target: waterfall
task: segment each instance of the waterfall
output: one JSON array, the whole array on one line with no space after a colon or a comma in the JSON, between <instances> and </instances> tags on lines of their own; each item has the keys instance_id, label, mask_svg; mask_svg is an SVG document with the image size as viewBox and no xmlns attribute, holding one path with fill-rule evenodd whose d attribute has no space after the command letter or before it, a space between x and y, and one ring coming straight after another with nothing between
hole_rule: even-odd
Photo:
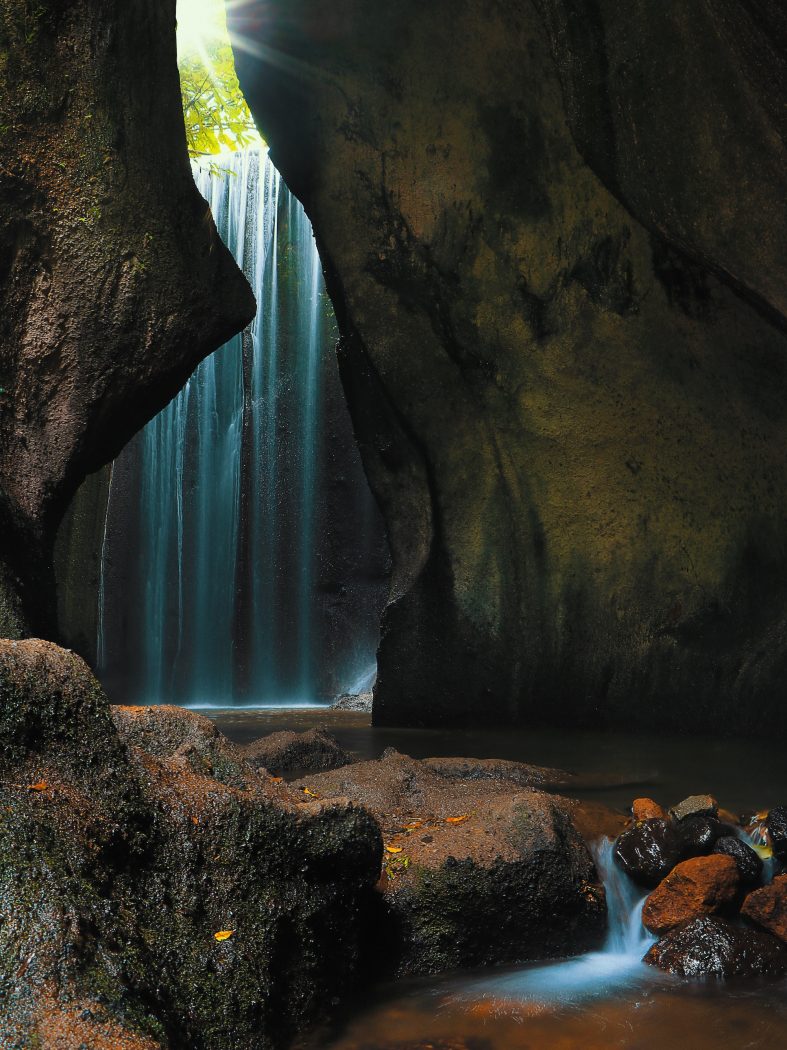
<instances>
[{"instance_id":1,"label":"waterfall","mask_svg":"<svg viewBox=\"0 0 787 1050\"><path fill-rule=\"evenodd\" d=\"M501 976L486 977L472 983L459 998L463 1000L493 997L533 1003L574 1004L582 1000L601 998L638 984L656 979L651 968L642 963L642 959L655 939L648 934L641 922L642 908L647 895L641 891L614 861L614 841L605 838L596 844L592 852L606 895L608 918L607 935L603 949L564 961L530 966Z\"/></svg>"},{"instance_id":2,"label":"waterfall","mask_svg":"<svg viewBox=\"0 0 787 1050\"><path fill-rule=\"evenodd\" d=\"M171 702L217 706L298 703L330 698L332 690L323 665L333 660L337 680L368 665L376 643L367 625L352 624L351 597L341 577L335 523L342 510L358 523L368 520L371 500L355 448L333 358L336 328L309 219L263 150L247 150L217 158L222 172L194 165L195 180L214 217L218 231L251 282L259 306L253 325L204 361L174 400L150 423L114 465L124 479L125 499L114 497L103 542L114 551L114 584L102 559L99 604L99 673L111 681L114 694L138 702ZM362 569L364 593L357 607L377 609L382 575L367 557ZM343 542L355 550L375 546L376 538L356 536ZM332 416L329 420L326 393L332 391ZM347 462L332 464L343 451ZM380 528L373 508L373 531Z\"/></svg>"}]
</instances>

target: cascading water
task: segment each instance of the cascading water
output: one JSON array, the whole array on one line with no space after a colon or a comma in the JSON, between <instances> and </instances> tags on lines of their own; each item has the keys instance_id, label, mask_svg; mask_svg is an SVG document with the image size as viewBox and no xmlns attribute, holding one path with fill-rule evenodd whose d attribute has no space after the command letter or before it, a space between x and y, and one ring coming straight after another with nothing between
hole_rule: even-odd
<instances>
[{"instance_id":1,"label":"cascading water","mask_svg":"<svg viewBox=\"0 0 787 1050\"><path fill-rule=\"evenodd\" d=\"M172 702L223 706L303 703L330 697L370 662L381 595L380 523L367 488L340 395L333 353L336 323L325 289L315 239L303 208L287 189L265 151L247 150L221 158L221 174L195 166L195 178L221 234L254 288L259 310L251 327L203 362L178 396L144 430L114 465L116 495L110 504L100 587L98 668L118 696L143 702ZM337 520L371 524L371 532L342 538L351 553L338 551ZM344 558L358 570L362 596L346 594ZM353 624L353 603L366 622Z\"/></svg>"},{"instance_id":2,"label":"cascading water","mask_svg":"<svg viewBox=\"0 0 787 1050\"><path fill-rule=\"evenodd\" d=\"M572 1004L581 1000L607 996L629 985L656 978L655 972L641 961L654 940L642 926L641 917L645 896L613 860L614 842L603 838L593 851L598 872L605 889L608 913L608 931L603 949L567 961L529 967L497 977L484 978L471 984L462 994L461 999L474 999L492 997L527 1002Z\"/></svg>"}]
</instances>

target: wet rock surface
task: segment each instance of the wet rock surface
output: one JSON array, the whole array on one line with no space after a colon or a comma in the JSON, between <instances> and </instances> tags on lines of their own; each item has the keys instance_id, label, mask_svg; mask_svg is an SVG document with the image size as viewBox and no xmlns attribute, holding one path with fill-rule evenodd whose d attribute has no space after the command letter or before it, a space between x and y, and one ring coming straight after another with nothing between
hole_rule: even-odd
<instances>
[{"instance_id":1,"label":"wet rock surface","mask_svg":"<svg viewBox=\"0 0 787 1050\"><path fill-rule=\"evenodd\" d=\"M665 971L688 978L715 976L721 978L761 976L780 977L787 971L787 946L766 932L736 924L722 918L705 916L695 919L668 933L651 948L645 956L644 961Z\"/></svg>"},{"instance_id":2,"label":"wet rock surface","mask_svg":"<svg viewBox=\"0 0 787 1050\"><path fill-rule=\"evenodd\" d=\"M674 827L685 856L693 856L710 852L717 840L725 834L725 828L714 816L692 815L678 822Z\"/></svg>"},{"instance_id":3,"label":"wet rock surface","mask_svg":"<svg viewBox=\"0 0 787 1050\"><path fill-rule=\"evenodd\" d=\"M740 875L742 884L746 886L756 885L762 877L763 869L762 861L754 849L736 836L730 835L724 835L715 842L713 853L729 856L735 861Z\"/></svg>"},{"instance_id":4,"label":"wet rock surface","mask_svg":"<svg viewBox=\"0 0 787 1050\"><path fill-rule=\"evenodd\" d=\"M767 826L773 849L774 855L782 861L787 863L787 806L780 806L770 809L767 820Z\"/></svg>"},{"instance_id":5,"label":"wet rock surface","mask_svg":"<svg viewBox=\"0 0 787 1050\"><path fill-rule=\"evenodd\" d=\"M771 884L758 889L749 894L742 905L741 912L743 916L787 943L787 874L775 877Z\"/></svg>"},{"instance_id":6,"label":"wet rock surface","mask_svg":"<svg viewBox=\"0 0 787 1050\"><path fill-rule=\"evenodd\" d=\"M649 798L640 798L633 801L632 806L632 815L635 822L654 819L664 820L668 819L668 814L666 810L656 802Z\"/></svg>"},{"instance_id":7,"label":"wet rock surface","mask_svg":"<svg viewBox=\"0 0 787 1050\"><path fill-rule=\"evenodd\" d=\"M353 757L341 747L333 735L324 728L317 728L303 732L284 731L271 734L245 746L242 750L244 760L256 768L264 768L274 773L294 773L321 772L339 768L351 762Z\"/></svg>"},{"instance_id":8,"label":"wet rock surface","mask_svg":"<svg viewBox=\"0 0 787 1050\"><path fill-rule=\"evenodd\" d=\"M644 821L627 830L618 838L615 848L615 860L633 880L647 886L656 886L672 869L682 857L682 846L677 834L669 821L656 819Z\"/></svg>"},{"instance_id":9,"label":"wet rock surface","mask_svg":"<svg viewBox=\"0 0 787 1050\"><path fill-rule=\"evenodd\" d=\"M115 712L125 737L118 732L101 689L79 658L44 641L0 642L0 788L4 818L0 824L0 989L13 989L0 1010L0 1046L22 1050L38 1045L133 1050L244 1050L286 1047L302 1028L324 1020L369 972L363 961L381 859L380 829L368 814L345 803L318 803L247 767L241 787L212 775L200 764L230 753L197 715L167 711L156 717L140 712Z\"/></svg>"},{"instance_id":10,"label":"wet rock surface","mask_svg":"<svg viewBox=\"0 0 787 1050\"><path fill-rule=\"evenodd\" d=\"M495 962L514 962L572 954L600 944L606 923L603 895L592 860L573 822L571 802L503 779L444 776L440 759L435 768L389 749L381 760L353 764L338 770L294 782L291 786L321 800L348 799L372 810L383 831L385 846L381 902L389 929L382 942L390 945L388 963L400 974L428 973ZM535 768L534 779L540 779L544 772ZM443 768L458 768L450 762Z\"/></svg>"},{"instance_id":11,"label":"wet rock surface","mask_svg":"<svg viewBox=\"0 0 787 1050\"><path fill-rule=\"evenodd\" d=\"M712 914L729 907L735 900L740 884L740 875L735 860L728 856L694 857L677 865L645 901L642 913L643 924L651 933L662 934L679 925L702 915Z\"/></svg>"},{"instance_id":12,"label":"wet rock surface","mask_svg":"<svg viewBox=\"0 0 787 1050\"><path fill-rule=\"evenodd\" d=\"M681 822L689 818L698 817L715 817L718 810L718 803L711 795L694 795L685 799L675 806L671 808L670 813L675 820Z\"/></svg>"}]
</instances>

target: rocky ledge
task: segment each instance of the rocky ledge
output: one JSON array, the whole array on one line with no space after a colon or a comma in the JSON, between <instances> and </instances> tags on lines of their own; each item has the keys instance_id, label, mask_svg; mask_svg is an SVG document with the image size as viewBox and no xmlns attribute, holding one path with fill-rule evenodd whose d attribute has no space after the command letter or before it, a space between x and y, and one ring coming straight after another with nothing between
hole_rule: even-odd
<instances>
[{"instance_id":1,"label":"rocky ledge","mask_svg":"<svg viewBox=\"0 0 787 1050\"><path fill-rule=\"evenodd\" d=\"M58 1046L145 1050L155 1047L219 1050L286 1047L298 1031L320 1023L360 983L367 922L377 899L372 888L379 878L382 844L377 824L364 810L350 804L306 801L250 764L205 718L175 709L114 711L82 660L47 642L0 642L0 1045L9 1050Z\"/></svg>"},{"instance_id":2,"label":"rocky ledge","mask_svg":"<svg viewBox=\"0 0 787 1050\"><path fill-rule=\"evenodd\" d=\"M306 1030L315 1033L373 975L434 972L459 966L569 955L599 944L604 934L606 911L603 892L580 829L608 826L609 814L541 790L566 781L567 773L518 764L446 759L419 761L394 753L288 783L261 765L347 762L330 738L319 732L237 746L222 736L208 718L174 707L112 707L81 659L45 641L0 641L0 1046L9 1049L89 1046L92 1050L278 1050Z\"/></svg>"},{"instance_id":3,"label":"rocky ledge","mask_svg":"<svg viewBox=\"0 0 787 1050\"><path fill-rule=\"evenodd\" d=\"M644 958L646 963L685 977L780 976L787 972L787 876L780 873L787 863L787 809L781 806L749 818L721 810L712 795L691 796L667 812L651 799L636 799L632 807L633 823L616 839L615 860L632 879L653 889L643 904L642 917L644 927L659 938Z\"/></svg>"}]
</instances>

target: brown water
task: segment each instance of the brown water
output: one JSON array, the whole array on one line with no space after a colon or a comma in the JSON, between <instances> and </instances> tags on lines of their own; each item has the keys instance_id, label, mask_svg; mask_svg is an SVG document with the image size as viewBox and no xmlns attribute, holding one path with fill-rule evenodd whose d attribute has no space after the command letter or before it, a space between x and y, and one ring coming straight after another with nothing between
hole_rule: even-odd
<instances>
[{"instance_id":1,"label":"brown water","mask_svg":"<svg viewBox=\"0 0 787 1050\"><path fill-rule=\"evenodd\" d=\"M774 1050L787 1046L787 981L686 982L662 974L638 962L642 952L616 954L608 950L565 962L452 975L413 982L398 982L378 991L373 1002L361 1005L333 1043L322 1037L307 1050L689 1050ZM415 757L456 755L514 760L565 769L586 779L579 793L623 809L638 795L645 794L671 805L691 793L710 792L732 811L745 812L787 802L787 765L779 742L543 730L451 731L371 728L368 715L307 709L213 712L216 723L229 738L241 743L280 729L302 730L325 724L345 748L361 759L376 758L389 746Z\"/></svg>"}]
</instances>

